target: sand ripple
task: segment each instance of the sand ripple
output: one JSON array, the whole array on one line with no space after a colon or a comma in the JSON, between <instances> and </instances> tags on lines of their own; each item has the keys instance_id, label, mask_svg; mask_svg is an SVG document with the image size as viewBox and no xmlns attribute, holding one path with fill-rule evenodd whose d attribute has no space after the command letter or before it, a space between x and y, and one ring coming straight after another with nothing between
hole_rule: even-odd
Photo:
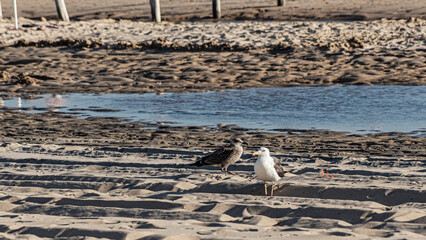
<instances>
[{"instance_id":1,"label":"sand ripple","mask_svg":"<svg viewBox=\"0 0 426 240\"><path fill-rule=\"evenodd\" d=\"M0 151L2 169L0 187L2 194L0 202L0 231L7 236L35 236L44 238L89 237L115 239L129 239L145 237L152 239L163 239L167 236L182 239L200 239L206 236L222 239L268 237L304 237L349 236L359 238L371 237L420 238L424 236L426 215L424 181L425 173L416 166L398 167L386 166L365 167L356 161L329 161L319 164L302 155L284 156L284 163L291 164L291 172L275 192L275 197L263 197L263 185L254 179L252 167L255 159L245 157L244 161L233 167L238 176L226 176L213 168L184 167L202 152L167 149L146 149L127 154L124 147L120 150L101 151L106 155L89 156L98 153L98 147L88 148L75 143L74 147L62 145L43 144L39 145L23 144L6 145L8 152ZM334 174L335 178L322 178L319 173L320 168L325 168ZM411 162L411 158L402 158L400 162Z\"/></svg>"}]
</instances>

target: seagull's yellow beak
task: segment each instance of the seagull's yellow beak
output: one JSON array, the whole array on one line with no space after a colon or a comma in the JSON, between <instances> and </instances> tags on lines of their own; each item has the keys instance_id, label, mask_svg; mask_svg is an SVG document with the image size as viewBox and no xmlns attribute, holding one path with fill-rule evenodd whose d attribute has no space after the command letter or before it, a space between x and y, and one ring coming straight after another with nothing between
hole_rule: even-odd
<instances>
[{"instance_id":1,"label":"seagull's yellow beak","mask_svg":"<svg viewBox=\"0 0 426 240\"><path fill-rule=\"evenodd\" d=\"M258 153L257 151L253 153L253 156L255 156L259 155L259 151Z\"/></svg>"}]
</instances>

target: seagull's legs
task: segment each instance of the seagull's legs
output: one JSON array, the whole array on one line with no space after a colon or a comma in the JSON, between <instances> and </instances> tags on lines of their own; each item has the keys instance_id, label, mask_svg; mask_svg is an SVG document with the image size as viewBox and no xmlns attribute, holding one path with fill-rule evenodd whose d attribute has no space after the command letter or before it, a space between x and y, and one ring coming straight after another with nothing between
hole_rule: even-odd
<instances>
[{"instance_id":1,"label":"seagull's legs","mask_svg":"<svg viewBox=\"0 0 426 240\"><path fill-rule=\"evenodd\" d=\"M232 172L227 170L227 168L221 168L221 171L226 173L224 174L226 175L228 173L232 175L234 175L236 174Z\"/></svg>"},{"instance_id":2,"label":"seagull's legs","mask_svg":"<svg viewBox=\"0 0 426 240\"><path fill-rule=\"evenodd\" d=\"M275 184L276 183L272 184L271 189L271 196L273 196L273 192L275 187Z\"/></svg>"},{"instance_id":3,"label":"seagull's legs","mask_svg":"<svg viewBox=\"0 0 426 240\"><path fill-rule=\"evenodd\" d=\"M267 185L268 184L264 183L265 192L265 196L269 195L267 193Z\"/></svg>"}]
</instances>

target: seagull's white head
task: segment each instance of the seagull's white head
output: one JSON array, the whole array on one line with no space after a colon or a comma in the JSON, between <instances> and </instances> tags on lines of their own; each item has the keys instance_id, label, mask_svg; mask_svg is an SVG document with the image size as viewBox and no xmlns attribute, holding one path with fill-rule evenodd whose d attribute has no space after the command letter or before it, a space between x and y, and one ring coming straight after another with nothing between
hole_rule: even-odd
<instances>
[{"instance_id":1,"label":"seagull's white head","mask_svg":"<svg viewBox=\"0 0 426 240\"><path fill-rule=\"evenodd\" d=\"M269 149L265 147L260 147L257 151L253 153L254 156L258 156L257 155L261 157L264 156L270 156Z\"/></svg>"}]
</instances>

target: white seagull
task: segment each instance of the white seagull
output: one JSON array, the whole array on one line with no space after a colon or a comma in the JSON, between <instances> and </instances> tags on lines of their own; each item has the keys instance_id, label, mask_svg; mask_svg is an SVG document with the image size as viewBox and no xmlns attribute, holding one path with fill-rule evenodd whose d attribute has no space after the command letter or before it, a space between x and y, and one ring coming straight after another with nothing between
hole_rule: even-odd
<instances>
[{"instance_id":1,"label":"white seagull","mask_svg":"<svg viewBox=\"0 0 426 240\"><path fill-rule=\"evenodd\" d=\"M267 195L267 182L272 182L271 193L272 197L274 189L277 181L284 177L285 171L281 165L279 160L270 156L269 148L262 147L257 150L259 151L253 153L254 156L259 156L254 166L254 170L256 175L260 180L264 181L265 191L265 195Z\"/></svg>"}]
</instances>

